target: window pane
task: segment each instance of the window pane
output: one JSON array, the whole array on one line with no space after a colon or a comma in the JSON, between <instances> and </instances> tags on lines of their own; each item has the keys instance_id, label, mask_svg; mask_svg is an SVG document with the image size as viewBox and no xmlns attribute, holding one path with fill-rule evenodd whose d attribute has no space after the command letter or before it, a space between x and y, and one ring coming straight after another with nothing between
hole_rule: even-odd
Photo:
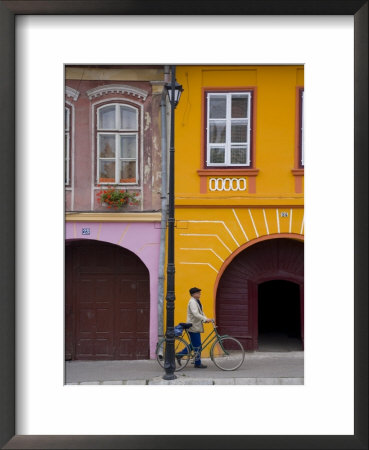
<instances>
[{"instance_id":1,"label":"window pane","mask_svg":"<svg viewBox=\"0 0 369 450\"><path fill-rule=\"evenodd\" d=\"M245 124L232 124L231 129L231 142L234 143L241 142L243 143L247 141L247 125Z\"/></svg>"},{"instance_id":2,"label":"window pane","mask_svg":"<svg viewBox=\"0 0 369 450\"><path fill-rule=\"evenodd\" d=\"M214 122L210 124L209 142L212 143L225 143L226 139L226 126L225 122Z\"/></svg>"},{"instance_id":3,"label":"window pane","mask_svg":"<svg viewBox=\"0 0 369 450\"><path fill-rule=\"evenodd\" d=\"M99 168L100 166L99 182L115 182L115 161L105 160L100 160L100 163Z\"/></svg>"},{"instance_id":4,"label":"window pane","mask_svg":"<svg viewBox=\"0 0 369 450\"><path fill-rule=\"evenodd\" d=\"M65 130L68 131L69 131L69 121L70 123L69 116L69 109L67 108L65 108Z\"/></svg>"},{"instance_id":5,"label":"window pane","mask_svg":"<svg viewBox=\"0 0 369 450\"><path fill-rule=\"evenodd\" d=\"M115 135L110 135L100 134L99 137L100 137L99 142L99 154L101 158L105 158L114 157L115 155Z\"/></svg>"},{"instance_id":6,"label":"window pane","mask_svg":"<svg viewBox=\"0 0 369 450\"><path fill-rule=\"evenodd\" d=\"M136 162L134 161L121 161L120 166L121 171L120 172L120 182L123 183L132 183L136 182Z\"/></svg>"},{"instance_id":7,"label":"window pane","mask_svg":"<svg viewBox=\"0 0 369 450\"><path fill-rule=\"evenodd\" d=\"M232 113L232 118L247 118L248 104L248 96L232 95L232 109L231 107Z\"/></svg>"},{"instance_id":8,"label":"window pane","mask_svg":"<svg viewBox=\"0 0 369 450\"><path fill-rule=\"evenodd\" d=\"M120 125L120 129L131 129L136 130L137 128L137 111L131 108L129 108L125 106L121 106L120 109L120 117L121 121Z\"/></svg>"},{"instance_id":9,"label":"window pane","mask_svg":"<svg viewBox=\"0 0 369 450\"><path fill-rule=\"evenodd\" d=\"M120 157L123 158L136 158L136 136L120 136L121 143L120 147Z\"/></svg>"},{"instance_id":10,"label":"window pane","mask_svg":"<svg viewBox=\"0 0 369 450\"><path fill-rule=\"evenodd\" d=\"M220 147L215 147L210 149L210 163L218 163L223 164L225 161L225 149Z\"/></svg>"},{"instance_id":11,"label":"window pane","mask_svg":"<svg viewBox=\"0 0 369 450\"><path fill-rule=\"evenodd\" d=\"M231 151L231 164L246 164L247 162L246 158L247 152L247 148L245 147L240 147L236 148L232 148Z\"/></svg>"},{"instance_id":12,"label":"window pane","mask_svg":"<svg viewBox=\"0 0 369 450\"><path fill-rule=\"evenodd\" d=\"M64 151L65 163L65 183L68 184L69 182L69 140L69 133L65 133Z\"/></svg>"},{"instance_id":13,"label":"window pane","mask_svg":"<svg viewBox=\"0 0 369 450\"><path fill-rule=\"evenodd\" d=\"M107 106L99 110L99 129L114 129L116 128L115 115L115 105L110 105L112 106Z\"/></svg>"},{"instance_id":14,"label":"window pane","mask_svg":"<svg viewBox=\"0 0 369 450\"><path fill-rule=\"evenodd\" d=\"M210 118L226 118L226 96L210 96L209 115Z\"/></svg>"},{"instance_id":15,"label":"window pane","mask_svg":"<svg viewBox=\"0 0 369 450\"><path fill-rule=\"evenodd\" d=\"M69 133L65 133L65 139L64 146L65 154L65 158L69 158Z\"/></svg>"}]
</instances>

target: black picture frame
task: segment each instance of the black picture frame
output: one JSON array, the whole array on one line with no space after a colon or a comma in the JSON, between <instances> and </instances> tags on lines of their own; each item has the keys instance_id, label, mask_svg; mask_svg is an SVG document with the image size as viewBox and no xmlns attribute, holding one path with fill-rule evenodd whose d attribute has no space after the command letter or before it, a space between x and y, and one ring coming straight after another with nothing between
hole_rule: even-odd
<instances>
[{"instance_id":1,"label":"black picture frame","mask_svg":"<svg viewBox=\"0 0 369 450\"><path fill-rule=\"evenodd\" d=\"M92 449L96 448L117 449L214 449L368 449L368 241L368 13L368 0L243 0L227 1L211 0L177 2L170 0L93 0L87 1L71 0L15 1L0 1L0 185L3 196L0 215L0 379L0 445L6 449ZM355 184L354 215L354 332L355 338L354 361L354 435L335 436L331 435L317 436L309 435L263 436L241 435L213 436L203 435L117 436L89 435L57 436L15 435L15 300L16 284L22 281L15 279L15 229L16 221L14 195L3 195L8 192L15 193L15 16L21 14L71 14L94 15L113 14L180 15L184 14L229 15L350 15L354 17L355 66L354 112L355 116L354 145ZM162 423L165 430L165 416Z\"/></svg>"}]
</instances>

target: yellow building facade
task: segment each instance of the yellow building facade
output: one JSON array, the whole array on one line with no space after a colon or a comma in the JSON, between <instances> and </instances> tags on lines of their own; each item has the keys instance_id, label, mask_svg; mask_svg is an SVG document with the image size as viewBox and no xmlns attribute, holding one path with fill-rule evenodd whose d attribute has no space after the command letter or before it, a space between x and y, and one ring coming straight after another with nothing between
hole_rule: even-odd
<instances>
[{"instance_id":1,"label":"yellow building facade","mask_svg":"<svg viewBox=\"0 0 369 450\"><path fill-rule=\"evenodd\" d=\"M246 350L261 350L270 337L276 339L282 335L303 345L304 298L303 294L304 182L303 116L304 66L184 66L177 66L176 79L185 88L176 110L175 135L175 251L176 281L175 322L185 321L190 288L196 286L202 288L202 302L205 314L209 317L214 317L222 334L229 334L240 339ZM204 331L211 331L208 324Z\"/></svg>"}]
</instances>

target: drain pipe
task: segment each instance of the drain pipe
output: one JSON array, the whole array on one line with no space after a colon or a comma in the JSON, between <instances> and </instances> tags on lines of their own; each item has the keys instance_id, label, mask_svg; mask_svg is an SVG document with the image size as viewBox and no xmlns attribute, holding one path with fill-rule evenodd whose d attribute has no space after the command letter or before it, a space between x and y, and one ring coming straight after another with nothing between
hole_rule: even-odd
<instances>
[{"instance_id":1,"label":"drain pipe","mask_svg":"<svg viewBox=\"0 0 369 450\"><path fill-rule=\"evenodd\" d=\"M163 314L164 310L164 281L166 238L167 212L167 153L167 114L166 91L164 87L160 104L161 120L161 153L162 157L161 161L162 167L161 202L161 226L160 243L159 264L158 297L158 335L159 339L164 336ZM167 81L167 77L169 73L169 67L165 65L164 72L164 80Z\"/></svg>"}]
</instances>

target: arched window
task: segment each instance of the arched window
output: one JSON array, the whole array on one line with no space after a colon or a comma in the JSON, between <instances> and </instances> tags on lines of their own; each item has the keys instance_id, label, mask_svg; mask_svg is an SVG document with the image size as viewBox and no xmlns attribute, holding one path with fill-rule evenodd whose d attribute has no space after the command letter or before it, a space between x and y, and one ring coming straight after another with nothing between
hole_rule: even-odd
<instances>
[{"instance_id":1,"label":"arched window","mask_svg":"<svg viewBox=\"0 0 369 450\"><path fill-rule=\"evenodd\" d=\"M67 104L65 107L65 117L64 121L65 127L64 125L65 130L64 151L65 169L64 167L65 177L65 185L70 185L70 175L71 169L70 171L71 159L70 155L71 153L71 109Z\"/></svg>"},{"instance_id":2,"label":"arched window","mask_svg":"<svg viewBox=\"0 0 369 450\"><path fill-rule=\"evenodd\" d=\"M138 180L138 156L139 134L139 116L138 109L130 105L118 103L111 103L97 108L97 179L98 183L117 184L137 184Z\"/></svg>"}]
</instances>

